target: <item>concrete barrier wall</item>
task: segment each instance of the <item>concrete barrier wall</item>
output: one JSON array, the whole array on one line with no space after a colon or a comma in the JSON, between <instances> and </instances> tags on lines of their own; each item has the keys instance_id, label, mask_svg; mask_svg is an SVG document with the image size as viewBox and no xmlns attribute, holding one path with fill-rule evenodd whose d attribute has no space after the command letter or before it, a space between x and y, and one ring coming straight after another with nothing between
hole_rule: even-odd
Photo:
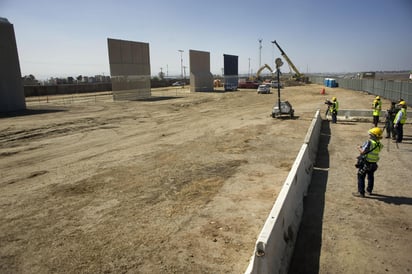
<instances>
[{"instance_id":1,"label":"concrete barrier wall","mask_svg":"<svg viewBox=\"0 0 412 274\"><path fill-rule=\"evenodd\" d=\"M319 140L321 124L321 119L319 109L315 115L310 126L302 146L283 186L267 219L256 242L255 250L245 274L280 273L287 273L292 255L301 220L303 213L303 200L311 181L313 166L315 162Z\"/></svg>"},{"instance_id":2,"label":"concrete barrier wall","mask_svg":"<svg viewBox=\"0 0 412 274\"><path fill-rule=\"evenodd\" d=\"M338 121L341 120L360 120L358 119L372 121L373 119L372 115L373 111L370 109L339 109L337 117L338 117ZM380 122L384 122L385 117L386 113L386 110L382 110L380 113ZM412 117L412 111L407 111L407 115L408 117ZM328 114L327 118L331 118L330 114Z\"/></svg>"},{"instance_id":3,"label":"concrete barrier wall","mask_svg":"<svg viewBox=\"0 0 412 274\"><path fill-rule=\"evenodd\" d=\"M315 115L308 130L303 143L308 145L309 152L309 156L312 163L314 163L316 160L317 153L319 141L319 137L321 128L321 122L322 120L320 114L320 110L318 110Z\"/></svg>"}]
</instances>

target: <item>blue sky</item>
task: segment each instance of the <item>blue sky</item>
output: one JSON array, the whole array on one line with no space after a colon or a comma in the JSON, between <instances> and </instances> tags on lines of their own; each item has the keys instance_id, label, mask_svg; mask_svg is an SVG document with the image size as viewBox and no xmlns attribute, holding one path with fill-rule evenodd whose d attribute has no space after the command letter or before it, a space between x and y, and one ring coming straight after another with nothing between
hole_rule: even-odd
<instances>
[{"instance_id":1,"label":"blue sky","mask_svg":"<svg viewBox=\"0 0 412 274\"><path fill-rule=\"evenodd\" d=\"M154 0L139 1L133 0L74 0L70 1L46 0L0 0L0 17L7 18L14 26L22 75L32 74L39 79L84 75L110 74L107 44L107 38L111 38L150 43L151 74L156 75L162 70L169 75L180 75L180 54L178 50L183 50L183 65L189 67L189 49L210 52L211 73L220 75L223 67L223 54L237 55L239 59L239 73L249 73L249 57L251 71L256 72L259 67L260 52L258 39L262 39L261 64L268 64L273 67L274 58L280 57L280 52L270 41L276 40L299 70L304 73L326 72L349 72L391 70L412 70L412 0L406 0L247 0ZM281 71L290 72L285 61Z\"/></svg>"}]
</instances>

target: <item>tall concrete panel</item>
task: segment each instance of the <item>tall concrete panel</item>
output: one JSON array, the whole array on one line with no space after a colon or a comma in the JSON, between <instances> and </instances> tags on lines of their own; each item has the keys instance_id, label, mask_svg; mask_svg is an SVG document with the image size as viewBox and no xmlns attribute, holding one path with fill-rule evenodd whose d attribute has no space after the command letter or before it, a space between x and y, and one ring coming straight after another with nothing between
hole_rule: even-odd
<instances>
[{"instance_id":1,"label":"tall concrete panel","mask_svg":"<svg viewBox=\"0 0 412 274\"><path fill-rule=\"evenodd\" d=\"M238 76L238 56L224 54L224 87L225 91L233 90L237 90L239 77Z\"/></svg>"},{"instance_id":2,"label":"tall concrete panel","mask_svg":"<svg viewBox=\"0 0 412 274\"><path fill-rule=\"evenodd\" d=\"M14 30L13 25L5 18L0 18L0 112L6 112L26 109L25 99L23 86L21 78L21 73Z\"/></svg>"},{"instance_id":3,"label":"tall concrete panel","mask_svg":"<svg viewBox=\"0 0 412 274\"><path fill-rule=\"evenodd\" d=\"M190 92L213 91L213 76L210 71L210 53L206 52L193 50L189 50L190 68Z\"/></svg>"},{"instance_id":4,"label":"tall concrete panel","mask_svg":"<svg viewBox=\"0 0 412 274\"><path fill-rule=\"evenodd\" d=\"M110 68L113 96L114 100L134 100L147 98L151 97L150 66L149 44L147 43L129 41L113 39L108 38L108 48Z\"/></svg>"}]
</instances>

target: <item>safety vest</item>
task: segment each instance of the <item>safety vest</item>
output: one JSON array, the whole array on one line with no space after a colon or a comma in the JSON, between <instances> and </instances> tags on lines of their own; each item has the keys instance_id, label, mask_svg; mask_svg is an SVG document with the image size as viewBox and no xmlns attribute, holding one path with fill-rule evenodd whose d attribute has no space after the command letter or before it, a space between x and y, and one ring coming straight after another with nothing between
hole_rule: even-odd
<instances>
[{"instance_id":1,"label":"safety vest","mask_svg":"<svg viewBox=\"0 0 412 274\"><path fill-rule=\"evenodd\" d=\"M381 100L374 100L373 105L373 116L378 116L380 115L381 107L382 109L382 104Z\"/></svg>"},{"instance_id":2,"label":"safety vest","mask_svg":"<svg viewBox=\"0 0 412 274\"><path fill-rule=\"evenodd\" d=\"M407 113L405 108L401 108L401 110L399 111L398 112L395 117L394 122L395 123L396 123L400 114L400 111L401 113L402 111L402 116L400 122L401 124L405 124L405 123L407 119Z\"/></svg>"},{"instance_id":3,"label":"safety vest","mask_svg":"<svg viewBox=\"0 0 412 274\"><path fill-rule=\"evenodd\" d=\"M379 161L379 153L381 149L381 145L380 142L374 140L370 140L369 151L366 155L366 161L367 161L371 163L375 163Z\"/></svg>"},{"instance_id":4,"label":"safety vest","mask_svg":"<svg viewBox=\"0 0 412 274\"><path fill-rule=\"evenodd\" d=\"M330 110L331 112L336 111L338 111L339 106L338 101L334 101L330 106Z\"/></svg>"}]
</instances>

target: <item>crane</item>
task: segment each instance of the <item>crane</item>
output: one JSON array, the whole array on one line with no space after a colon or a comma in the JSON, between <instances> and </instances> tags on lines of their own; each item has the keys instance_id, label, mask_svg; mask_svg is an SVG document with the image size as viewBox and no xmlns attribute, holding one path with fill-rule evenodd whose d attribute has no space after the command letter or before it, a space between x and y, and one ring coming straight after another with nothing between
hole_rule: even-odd
<instances>
[{"instance_id":1,"label":"crane","mask_svg":"<svg viewBox=\"0 0 412 274\"><path fill-rule=\"evenodd\" d=\"M305 79L305 77L303 77L303 74L299 72L299 71L290 59L279 45L276 41L275 39L274 41L270 41L273 43L277 46L280 51L282 56L293 70L295 73L295 74L294 78L299 81Z\"/></svg>"}]
</instances>

